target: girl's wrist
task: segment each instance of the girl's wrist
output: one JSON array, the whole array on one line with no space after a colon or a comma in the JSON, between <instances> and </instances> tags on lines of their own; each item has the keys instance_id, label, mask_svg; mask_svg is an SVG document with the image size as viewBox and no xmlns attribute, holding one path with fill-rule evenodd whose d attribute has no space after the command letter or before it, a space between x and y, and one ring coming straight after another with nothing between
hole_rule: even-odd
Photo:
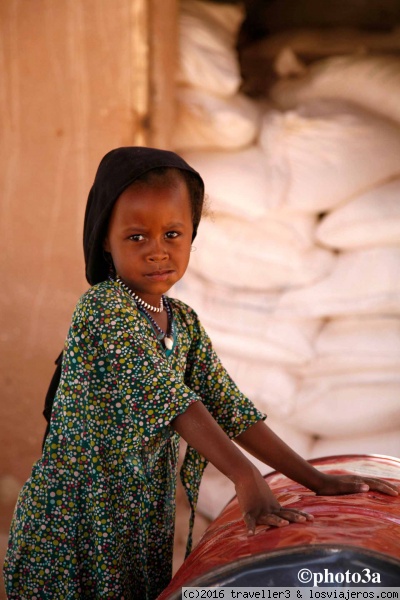
<instances>
[{"instance_id":1,"label":"girl's wrist","mask_svg":"<svg viewBox=\"0 0 400 600\"><path fill-rule=\"evenodd\" d=\"M316 493L325 485L326 480L328 476L324 473L320 471L307 461L302 461L302 469L297 468L294 472L287 469L282 469L281 472L288 477L293 480L310 490Z\"/></svg>"},{"instance_id":2,"label":"girl's wrist","mask_svg":"<svg viewBox=\"0 0 400 600\"><path fill-rule=\"evenodd\" d=\"M232 481L237 489L239 487L244 488L249 488L255 484L260 482L260 480L264 481L263 477L259 470L249 461L248 462L249 464L244 466L244 468L239 468L232 478Z\"/></svg>"},{"instance_id":3,"label":"girl's wrist","mask_svg":"<svg viewBox=\"0 0 400 600\"><path fill-rule=\"evenodd\" d=\"M317 494L324 486L329 478L329 475L326 474L313 467L312 468L314 472L310 480L310 482L306 487Z\"/></svg>"}]
</instances>

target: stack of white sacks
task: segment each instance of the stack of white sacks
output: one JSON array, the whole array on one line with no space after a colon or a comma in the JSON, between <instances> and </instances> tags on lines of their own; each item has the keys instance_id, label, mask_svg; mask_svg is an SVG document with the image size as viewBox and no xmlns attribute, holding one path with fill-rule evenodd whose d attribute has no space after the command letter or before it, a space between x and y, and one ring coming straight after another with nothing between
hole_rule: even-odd
<instances>
[{"instance_id":1,"label":"stack of white sacks","mask_svg":"<svg viewBox=\"0 0 400 600\"><path fill-rule=\"evenodd\" d=\"M178 117L173 145L203 176L212 214L201 223L188 272L173 293L196 309L223 363L243 391L266 413L271 427L306 458L348 453L400 454L400 101L400 58L367 56L333 57L313 65L299 77L278 81L263 104L240 95L241 80L235 51L236 35L243 17L241 6L186 0L181 5L181 46L178 94ZM209 467L198 508L213 518L235 492L230 483Z\"/></svg>"}]
</instances>

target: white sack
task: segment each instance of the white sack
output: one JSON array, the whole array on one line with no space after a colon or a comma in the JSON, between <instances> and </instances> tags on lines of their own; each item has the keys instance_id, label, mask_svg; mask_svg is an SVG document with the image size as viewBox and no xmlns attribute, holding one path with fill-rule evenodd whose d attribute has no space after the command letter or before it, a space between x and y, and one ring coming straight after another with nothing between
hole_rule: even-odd
<instances>
[{"instance_id":1,"label":"white sack","mask_svg":"<svg viewBox=\"0 0 400 600\"><path fill-rule=\"evenodd\" d=\"M203 237L208 239L208 232L214 237L220 233L224 236L228 233L232 235L232 242L242 246L252 240L259 244L263 243L273 245L292 247L299 252L313 248L314 244L316 217L308 214L291 212L278 209L273 209L257 219L244 219L235 214L214 209L211 203L210 215L202 220L199 229L199 236L204 228L206 232ZM324 254L332 255L325 250ZM213 227L216 233L211 232ZM196 238L196 248L198 242Z\"/></svg>"},{"instance_id":2,"label":"white sack","mask_svg":"<svg viewBox=\"0 0 400 600\"><path fill-rule=\"evenodd\" d=\"M198 0L186 0L180 3L179 24L179 40L180 44L179 59L178 83L202 89L220 96L231 96L237 92L241 83L241 76L235 47L238 28L243 18L243 12L241 7L237 5L220 5L210 6L211 3Z\"/></svg>"},{"instance_id":3,"label":"white sack","mask_svg":"<svg viewBox=\"0 0 400 600\"><path fill-rule=\"evenodd\" d=\"M291 413L294 408L296 395L299 383L296 377L280 366L276 365L269 365L264 362L253 360L248 360L244 354L242 357L235 357L225 352L224 354L219 354L221 360L230 375L243 393L251 399L259 410L270 416L282 419Z\"/></svg>"},{"instance_id":4,"label":"white sack","mask_svg":"<svg viewBox=\"0 0 400 600\"><path fill-rule=\"evenodd\" d=\"M220 28L219 31L221 36L232 45L236 48L237 37L240 27L245 16L244 6L235 5L228 3L217 3L200 0L181 0L180 9L183 13L195 16L204 21L211 23L215 26Z\"/></svg>"},{"instance_id":5,"label":"white sack","mask_svg":"<svg viewBox=\"0 0 400 600\"><path fill-rule=\"evenodd\" d=\"M270 192L270 180L267 172L264 153L258 146L253 146L244 150L233 152L211 151L186 151L182 153L183 158L200 173L205 183L205 192L209 196L212 209L240 216L249 219L257 219L278 206L278 198Z\"/></svg>"},{"instance_id":6,"label":"white sack","mask_svg":"<svg viewBox=\"0 0 400 600\"><path fill-rule=\"evenodd\" d=\"M172 295L186 302L197 312L217 351L222 356L226 355L284 365L303 365L314 356L313 342L320 327L319 320L284 320L275 318L275 310L280 295L274 294L254 294L217 285L197 278L189 269L182 281L174 287Z\"/></svg>"},{"instance_id":7,"label":"white sack","mask_svg":"<svg viewBox=\"0 0 400 600\"><path fill-rule=\"evenodd\" d=\"M258 360L273 364L280 364L288 366L300 366L311 359L313 351L312 346L301 323L295 324L282 322L272 323L257 337L225 330L209 325L205 321L207 331L218 354L223 355L229 354L240 358L244 356L249 360Z\"/></svg>"},{"instance_id":8,"label":"white sack","mask_svg":"<svg viewBox=\"0 0 400 600\"><path fill-rule=\"evenodd\" d=\"M304 370L304 374L310 376L325 375L330 373L368 371L382 369L384 373L389 370L400 372L400 319L386 317L362 318L340 318L331 320L325 323L318 334L314 344L316 354L312 361Z\"/></svg>"},{"instance_id":9,"label":"white sack","mask_svg":"<svg viewBox=\"0 0 400 600\"><path fill-rule=\"evenodd\" d=\"M331 98L353 102L366 109L379 113L400 123L400 57L392 55L358 55L348 56L338 56L319 61L310 66L306 75L296 78L278 81L270 90L270 96L282 109L294 108L297 104L311 100L325 98Z\"/></svg>"},{"instance_id":10,"label":"white sack","mask_svg":"<svg viewBox=\"0 0 400 600\"><path fill-rule=\"evenodd\" d=\"M400 429L391 429L380 433L357 436L352 436L345 438L339 438L331 439L323 438L316 440L312 448L310 458L315 458L331 456L341 454L379 454L389 456L400 457Z\"/></svg>"},{"instance_id":11,"label":"white sack","mask_svg":"<svg viewBox=\"0 0 400 600\"><path fill-rule=\"evenodd\" d=\"M267 217L250 222L225 213L215 212L211 219L203 219L195 243L197 250L191 255L191 268L216 283L249 290L265 291L306 285L321 279L331 272L335 263L335 256L330 252L306 243L299 237L292 234L296 228L282 227L282 223L276 223ZM294 223L297 217L293 216Z\"/></svg>"},{"instance_id":12,"label":"white sack","mask_svg":"<svg viewBox=\"0 0 400 600\"><path fill-rule=\"evenodd\" d=\"M198 511L212 519L215 519L226 505L235 495L235 489L233 483L219 472L214 466L209 464L206 469L201 483L198 504ZM276 433L298 453L302 456L307 458L311 452L312 442L311 437L296 430L278 420L267 419L268 426ZM253 462L260 471L264 475L272 471L272 469L245 452L243 453Z\"/></svg>"},{"instance_id":13,"label":"white sack","mask_svg":"<svg viewBox=\"0 0 400 600\"><path fill-rule=\"evenodd\" d=\"M332 208L395 176L400 175L400 126L380 117L349 104L331 101L316 101L303 105L296 110L283 113L276 111L267 111L264 116L260 136L260 143L265 153L265 166L269 181L268 189L278 206L286 206L295 210L318 213Z\"/></svg>"},{"instance_id":14,"label":"white sack","mask_svg":"<svg viewBox=\"0 0 400 600\"><path fill-rule=\"evenodd\" d=\"M298 290L292 290L282 294L276 314L283 318L302 318L368 314L375 315L385 314L390 315L400 315L400 247L389 247L340 253L332 273L325 279L311 286Z\"/></svg>"},{"instance_id":15,"label":"white sack","mask_svg":"<svg viewBox=\"0 0 400 600\"><path fill-rule=\"evenodd\" d=\"M316 237L323 244L330 247L341 249L351 249L372 246L400 244L400 179L396 179L381 186L372 189L354 199L347 204L336 209L326 215L321 221L316 231Z\"/></svg>"},{"instance_id":16,"label":"white sack","mask_svg":"<svg viewBox=\"0 0 400 600\"><path fill-rule=\"evenodd\" d=\"M291 210L284 207L271 209L262 217L257 221L261 221L266 237L270 236L288 244L294 244L301 249L305 249L315 245L315 231L317 223L317 219L316 215L307 214Z\"/></svg>"},{"instance_id":17,"label":"white sack","mask_svg":"<svg viewBox=\"0 0 400 600\"><path fill-rule=\"evenodd\" d=\"M201 90L188 88L180 88L177 94L177 121L173 133L172 146L179 151L186 149L216 149L233 150L250 145L255 139L258 132L260 116L260 107L253 101L240 93L230 98L221 98Z\"/></svg>"},{"instance_id":18,"label":"white sack","mask_svg":"<svg viewBox=\"0 0 400 600\"><path fill-rule=\"evenodd\" d=\"M341 388L356 387L360 385L375 384L400 384L400 371L397 363L394 367L385 369L372 365L369 370L353 370L333 371L329 373L312 373L304 376L299 386L298 393L298 397L306 395L309 396L309 392L318 394L325 393L326 390Z\"/></svg>"},{"instance_id":19,"label":"white sack","mask_svg":"<svg viewBox=\"0 0 400 600\"><path fill-rule=\"evenodd\" d=\"M290 425L310 434L328 438L347 437L381 432L400 427L400 373L392 374L393 381L383 381L382 373L378 373L375 378L370 374L366 374L364 378L359 374L348 378L323 377L306 380L301 386L297 396L295 409L287 420Z\"/></svg>"}]
</instances>

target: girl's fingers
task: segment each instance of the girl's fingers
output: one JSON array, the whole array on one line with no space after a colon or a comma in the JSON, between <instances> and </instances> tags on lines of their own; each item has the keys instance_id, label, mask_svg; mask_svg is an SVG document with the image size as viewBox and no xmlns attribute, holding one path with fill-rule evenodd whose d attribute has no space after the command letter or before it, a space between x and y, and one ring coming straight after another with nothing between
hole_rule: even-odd
<instances>
[{"instance_id":1,"label":"girl's fingers","mask_svg":"<svg viewBox=\"0 0 400 600\"><path fill-rule=\"evenodd\" d=\"M350 493L365 492L371 490L378 491L387 495L396 496L399 494L397 487L390 483L381 479L354 477L354 478L342 480L340 493Z\"/></svg>"},{"instance_id":2,"label":"girl's fingers","mask_svg":"<svg viewBox=\"0 0 400 600\"><path fill-rule=\"evenodd\" d=\"M261 516L257 521L258 524L264 524L279 527L285 526L289 524L289 520L280 516L281 514L280 512L278 516L278 514L266 514Z\"/></svg>"},{"instance_id":3,"label":"girl's fingers","mask_svg":"<svg viewBox=\"0 0 400 600\"><path fill-rule=\"evenodd\" d=\"M288 520L283 518L278 515L272 514L266 514L259 517L256 519L250 514L248 513L243 516L246 525L247 531L249 536L254 535L255 531L257 525L269 525L275 527L281 527L289 524Z\"/></svg>"},{"instance_id":4,"label":"girl's fingers","mask_svg":"<svg viewBox=\"0 0 400 600\"><path fill-rule=\"evenodd\" d=\"M291 522L301 522L310 521L314 519L313 515L294 509L282 509L279 513L279 515Z\"/></svg>"},{"instance_id":5,"label":"girl's fingers","mask_svg":"<svg viewBox=\"0 0 400 600\"><path fill-rule=\"evenodd\" d=\"M390 482L378 478L362 477L354 475L346 475L342 476L328 476L326 483L317 493L323 495L351 494L355 493L366 492L369 490L374 490L392 496L398 496L400 492L399 488Z\"/></svg>"},{"instance_id":6,"label":"girl's fingers","mask_svg":"<svg viewBox=\"0 0 400 600\"><path fill-rule=\"evenodd\" d=\"M248 533L248 535L254 535L255 531L257 525L267 525L275 527L282 527L287 525L291 522L296 522L300 523L313 520L314 519L313 515L294 509L278 509L276 513L264 514L260 516L256 519L251 513L247 513L243 516Z\"/></svg>"},{"instance_id":7,"label":"girl's fingers","mask_svg":"<svg viewBox=\"0 0 400 600\"><path fill-rule=\"evenodd\" d=\"M254 535L255 532L256 522L255 518L249 513L245 513L243 516L244 521L247 529L248 535Z\"/></svg>"},{"instance_id":8,"label":"girl's fingers","mask_svg":"<svg viewBox=\"0 0 400 600\"><path fill-rule=\"evenodd\" d=\"M344 493L365 492L369 491L370 488L368 484L364 482L360 481L356 481L352 482L348 482L349 492L345 491L344 489Z\"/></svg>"},{"instance_id":9,"label":"girl's fingers","mask_svg":"<svg viewBox=\"0 0 400 600\"><path fill-rule=\"evenodd\" d=\"M395 496L399 495L399 491L396 486L390 483L380 479L366 478L365 481L369 486L370 489L384 493L390 495Z\"/></svg>"}]
</instances>

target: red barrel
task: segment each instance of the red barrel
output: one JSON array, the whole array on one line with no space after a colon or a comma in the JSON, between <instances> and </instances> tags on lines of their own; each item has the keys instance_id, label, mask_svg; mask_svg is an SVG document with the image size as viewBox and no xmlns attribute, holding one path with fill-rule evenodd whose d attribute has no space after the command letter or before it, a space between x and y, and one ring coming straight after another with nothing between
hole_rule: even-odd
<instances>
[{"instance_id":1,"label":"red barrel","mask_svg":"<svg viewBox=\"0 0 400 600\"><path fill-rule=\"evenodd\" d=\"M175 600L181 597L181 586L228 586L232 587L313 586L313 580L307 581L306 573L332 573L331 580L318 585L357 587L378 585L385 587L400 586L400 496L394 497L372 491L342 496L319 496L276 472L265 477L281 505L300 509L314 515L314 521L289 525L281 528L259 526L254 536L248 537L236 497L229 503L219 516L208 528L200 541L158 600ZM326 457L311 462L323 472L339 474L355 473L361 475L385 478L400 486L400 459L376 455Z\"/></svg>"}]
</instances>

